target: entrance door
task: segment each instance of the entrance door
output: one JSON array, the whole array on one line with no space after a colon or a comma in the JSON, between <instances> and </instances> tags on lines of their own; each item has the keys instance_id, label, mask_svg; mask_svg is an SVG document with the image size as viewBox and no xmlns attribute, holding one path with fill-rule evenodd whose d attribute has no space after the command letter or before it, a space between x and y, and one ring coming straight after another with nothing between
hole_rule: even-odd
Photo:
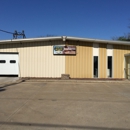
<instances>
[{"instance_id":1,"label":"entrance door","mask_svg":"<svg viewBox=\"0 0 130 130\"><path fill-rule=\"evenodd\" d=\"M94 73L94 78L98 78L98 56L94 56L94 58L93 68L94 72L93 70Z\"/></svg>"},{"instance_id":2,"label":"entrance door","mask_svg":"<svg viewBox=\"0 0 130 130\"><path fill-rule=\"evenodd\" d=\"M12 53L0 53L0 75L18 75L19 70L18 63L18 54L14 53L16 54Z\"/></svg>"},{"instance_id":3,"label":"entrance door","mask_svg":"<svg viewBox=\"0 0 130 130\"><path fill-rule=\"evenodd\" d=\"M125 75L127 76L124 76L128 79L130 79L130 56L126 56L125 59Z\"/></svg>"}]
</instances>

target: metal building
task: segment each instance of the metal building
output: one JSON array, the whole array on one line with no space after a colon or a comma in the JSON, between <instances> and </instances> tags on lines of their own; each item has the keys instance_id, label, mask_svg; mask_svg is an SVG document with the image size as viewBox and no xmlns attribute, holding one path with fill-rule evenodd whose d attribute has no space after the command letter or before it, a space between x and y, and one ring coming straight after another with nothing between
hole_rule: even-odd
<instances>
[{"instance_id":1,"label":"metal building","mask_svg":"<svg viewBox=\"0 0 130 130\"><path fill-rule=\"evenodd\" d=\"M0 75L15 75L21 77L33 77L56 78L60 78L62 74L69 74L71 79L72 78L115 78L117 79L130 78L130 42L118 41L101 40L95 39L82 38L74 37L61 36L57 37L50 37L36 38L24 39L2 40L0 42Z\"/></svg>"}]
</instances>

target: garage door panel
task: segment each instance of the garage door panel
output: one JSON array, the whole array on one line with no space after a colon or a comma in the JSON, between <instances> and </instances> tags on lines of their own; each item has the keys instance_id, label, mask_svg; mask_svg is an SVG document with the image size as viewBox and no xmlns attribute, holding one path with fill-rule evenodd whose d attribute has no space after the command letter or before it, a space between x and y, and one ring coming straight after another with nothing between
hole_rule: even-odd
<instances>
[{"instance_id":1,"label":"garage door panel","mask_svg":"<svg viewBox=\"0 0 130 130\"><path fill-rule=\"evenodd\" d=\"M0 54L0 75L18 75L18 69L19 71L18 66L18 54Z\"/></svg>"}]
</instances>

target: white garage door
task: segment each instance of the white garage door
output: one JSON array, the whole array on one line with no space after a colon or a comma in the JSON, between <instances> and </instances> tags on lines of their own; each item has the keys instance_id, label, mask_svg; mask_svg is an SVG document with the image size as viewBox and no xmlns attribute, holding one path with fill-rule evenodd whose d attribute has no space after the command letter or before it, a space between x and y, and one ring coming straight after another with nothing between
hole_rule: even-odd
<instances>
[{"instance_id":1,"label":"white garage door","mask_svg":"<svg viewBox=\"0 0 130 130\"><path fill-rule=\"evenodd\" d=\"M18 58L18 54L14 53L16 54L12 53L7 53L9 54L5 53L0 53L0 75L18 75L19 71L18 62L19 61Z\"/></svg>"}]
</instances>

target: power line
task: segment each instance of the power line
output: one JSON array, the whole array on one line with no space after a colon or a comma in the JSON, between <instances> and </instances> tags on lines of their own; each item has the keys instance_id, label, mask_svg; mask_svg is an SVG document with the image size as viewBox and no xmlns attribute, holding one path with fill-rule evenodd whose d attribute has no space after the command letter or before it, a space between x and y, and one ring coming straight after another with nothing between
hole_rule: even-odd
<instances>
[{"instance_id":1,"label":"power line","mask_svg":"<svg viewBox=\"0 0 130 130\"><path fill-rule=\"evenodd\" d=\"M0 31L11 34L14 34L11 32L0 29Z\"/></svg>"}]
</instances>

